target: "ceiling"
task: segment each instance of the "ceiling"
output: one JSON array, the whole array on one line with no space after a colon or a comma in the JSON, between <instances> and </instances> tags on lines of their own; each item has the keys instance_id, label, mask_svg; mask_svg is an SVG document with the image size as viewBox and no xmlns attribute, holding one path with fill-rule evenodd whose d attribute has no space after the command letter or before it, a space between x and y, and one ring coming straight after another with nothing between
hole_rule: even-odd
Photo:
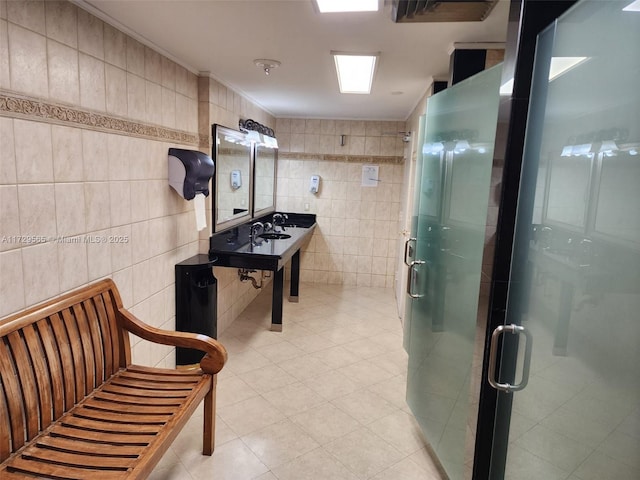
<instances>
[{"instance_id":1,"label":"ceiling","mask_svg":"<svg viewBox=\"0 0 640 480\"><path fill-rule=\"evenodd\" d=\"M178 62L195 73L209 72L212 77L245 96L277 117L395 120L406 120L435 77L448 77L449 54L454 42L505 42L509 1L501 0L484 22L432 23L394 23L391 19L391 5L386 5L379 12L319 14L311 0L83 0L76 2L101 18ZM340 94L331 50L357 53L381 52L371 95ZM282 63L267 76L252 61L261 58L275 59Z\"/></svg>"}]
</instances>

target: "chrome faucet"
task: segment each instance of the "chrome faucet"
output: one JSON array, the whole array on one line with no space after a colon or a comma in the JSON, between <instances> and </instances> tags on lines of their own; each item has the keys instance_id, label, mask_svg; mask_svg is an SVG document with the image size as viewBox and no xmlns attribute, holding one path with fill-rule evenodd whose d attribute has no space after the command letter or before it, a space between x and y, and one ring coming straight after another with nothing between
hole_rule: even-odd
<instances>
[{"instance_id":1,"label":"chrome faucet","mask_svg":"<svg viewBox=\"0 0 640 480\"><path fill-rule=\"evenodd\" d=\"M265 231L265 225L261 222L256 222L251 225L250 231L250 235L251 243L254 246L258 245L262 243L262 241L259 236Z\"/></svg>"},{"instance_id":2,"label":"chrome faucet","mask_svg":"<svg viewBox=\"0 0 640 480\"><path fill-rule=\"evenodd\" d=\"M282 232L286 231L285 230L284 226L285 222L288 218L288 214L275 213L272 218L275 231L275 227L280 226Z\"/></svg>"}]
</instances>

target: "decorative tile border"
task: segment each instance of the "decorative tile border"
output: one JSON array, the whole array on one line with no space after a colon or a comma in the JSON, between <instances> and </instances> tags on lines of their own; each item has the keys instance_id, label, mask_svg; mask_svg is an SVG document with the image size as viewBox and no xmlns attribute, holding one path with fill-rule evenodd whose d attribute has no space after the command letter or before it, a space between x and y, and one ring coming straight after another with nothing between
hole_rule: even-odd
<instances>
[{"instance_id":1,"label":"decorative tile border","mask_svg":"<svg viewBox=\"0 0 640 480\"><path fill-rule=\"evenodd\" d=\"M84 128L93 129L102 131L177 143L177 144L199 146L201 142L199 135L154 125L137 122L88 110L51 103L36 98L0 91L0 116L17 117Z\"/></svg>"},{"instance_id":2,"label":"decorative tile border","mask_svg":"<svg viewBox=\"0 0 640 480\"><path fill-rule=\"evenodd\" d=\"M404 158L401 156L382 156L360 155L347 155L325 154L295 153L297 152L286 152L278 151L278 157L282 159L297 160L336 161L334 162L355 163L364 163L387 164L391 164L400 165L404 163Z\"/></svg>"}]
</instances>

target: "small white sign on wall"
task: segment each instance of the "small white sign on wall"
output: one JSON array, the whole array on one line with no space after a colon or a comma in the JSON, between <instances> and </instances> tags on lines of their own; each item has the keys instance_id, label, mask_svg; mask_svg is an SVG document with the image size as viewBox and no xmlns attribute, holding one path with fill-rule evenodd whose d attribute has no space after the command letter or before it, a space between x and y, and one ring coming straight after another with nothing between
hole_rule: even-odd
<instances>
[{"instance_id":1,"label":"small white sign on wall","mask_svg":"<svg viewBox=\"0 0 640 480\"><path fill-rule=\"evenodd\" d=\"M362 170L362 187L377 187L379 181L378 177L379 173L379 165L363 165Z\"/></svg>"}]
</instances>

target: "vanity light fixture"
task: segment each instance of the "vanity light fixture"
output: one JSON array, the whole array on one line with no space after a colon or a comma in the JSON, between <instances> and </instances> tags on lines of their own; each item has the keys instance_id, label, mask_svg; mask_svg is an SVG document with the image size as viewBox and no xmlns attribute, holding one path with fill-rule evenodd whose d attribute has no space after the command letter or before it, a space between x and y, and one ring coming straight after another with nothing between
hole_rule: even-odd
<instances>
[{"instance_id":1,"label":"vanity light fixture","mask_svg":"<svg viewBox=\"0 0 640 480\"><path fill-rule=\"evenodd\" d=\"M265 75L269 76L272 70L280 66L281 62L271 59L256 59L252 62L258 67L264 70Z\"/></svg>"},{"instance_id":2,"label":"vanity light fixture","mask_svg":"<svg viewBox=\"0 0 640 480\"><path fill-rule=\"evenodd\" d=\"M263 139L263 145L268 148L277 149L278 147L278 143L276 138L264 134Z\"/></svg>"},{"instance_id":3,"label":"vanity light fixture","mask_svg":"<svg viewBox=\"0 0 640 480\"><path fill-rule=\"evenodd\" d=\"M379 54L359 54L331 51L334 58L340 91L341 93L364 94L370 94L374 74Z\"/></svg>"},{"instance_id":4,"label":"vanity light fixture","mask_svg":"<svg viewBox=\"0 0 640 480\"><path fill-rule=\"evenodd\" d=\"M315 0L317 6L320 13L356 12L379 11L379 0Z\"/></svg>"},{"instance_id":5,"label":"vanity light fixture","mask_svg":"<svg viewBox=\"0 0 640 480\"><path fill-rule=\"evenodd\" d=\"M263 137L259 132L251 130L247 132L247 140L259 144L263 143Z\"/></svg>"},{"instance_id":6,"label":"vanity light fixture","mask_svg":"<svg viewBox=\"0 0 640 480\"><path fill-rule=\"evenodd\" d=\"M640 0L636 0L622 9L624 10L622 11L636 12L640 12Z\"/></svg>"}]
</instances>

